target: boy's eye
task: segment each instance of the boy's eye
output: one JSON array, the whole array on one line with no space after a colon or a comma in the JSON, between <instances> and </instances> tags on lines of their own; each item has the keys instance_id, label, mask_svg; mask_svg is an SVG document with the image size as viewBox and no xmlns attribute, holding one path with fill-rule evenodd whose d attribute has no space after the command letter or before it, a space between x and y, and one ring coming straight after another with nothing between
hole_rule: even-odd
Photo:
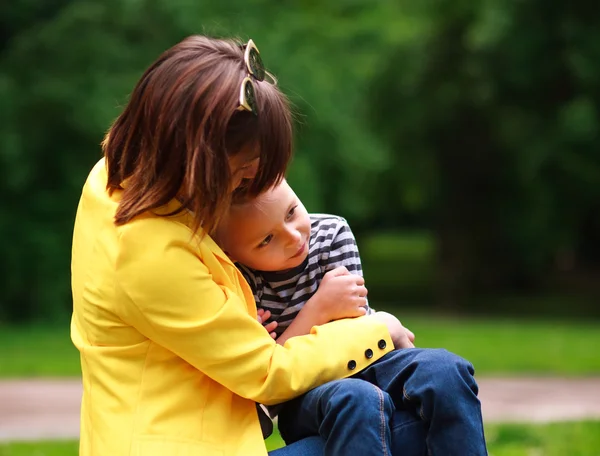
<instances>
[{"instance_id":1,"label":"boy's eye","mask_svg":"<svg viewBox=\"0 0 600 456\"><path fill-rule=\"evenodd\" d=\"M263 247L269 244L273 238L273 235L271 234L266 237L265 238L258 246L259 248L262 247Z\"/></svg>"},{"instance_id":2,"label":"boy's eye","mask_svg":"<svg viewBox=\"0 0 600 456\"><path fill-rule=\"evenodd\" d=\"M289 218L293 217L293 216L295 212L295 208L296 210L297 206L293 206L289 211L287 215L288 220Z\"/></svg>"}]
</instances>

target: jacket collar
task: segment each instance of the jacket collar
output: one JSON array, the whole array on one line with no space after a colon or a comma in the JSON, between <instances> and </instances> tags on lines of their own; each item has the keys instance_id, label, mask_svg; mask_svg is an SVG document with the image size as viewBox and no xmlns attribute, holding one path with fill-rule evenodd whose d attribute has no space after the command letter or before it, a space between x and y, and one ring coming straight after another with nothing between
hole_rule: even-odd
<instances>
[{"instance_id":1,"label":"jacket collar","mask_svg":"<svg viewBox=\"0 0 600 456\"><path fill-rule=\"evenodd\" d=\"M202 243L210 249L213 254L232 266L234 266L233 262L225 253L209 234L207 233L200 227L194 236ZM175 215L169 217L176 221L185 225L191 230L194 225L194 218L192 212L187 209L183 209L182 211ZM153 211L154 213L158 215L171 213L181 208L181 204L177 199L173 199L166 205Z\"/></svg>"},{"instance_id":2,"label":"jacket collar","mask_svg":"<svg viewBox=\"0 0 600 456\"><path fill-rule=\"evenodd\" d=\"M210 235L200 228L195 235L201 238L201 242L205 243L213 253L213 254L232 266L234 265L231 259L227 256ZM169 216L169 218L182 223L192 229L194 222L192 212L185 208L184 210L175 215ZM165 205L152 211L154 214L161 215L171 214L181 208L181 203L176 199L174 199ZM127 186L127 178L121 184L121 188L125 189ZM106 168L105 158L103 158L99 161L104 162Z\"/></svg>"}]
</instances>

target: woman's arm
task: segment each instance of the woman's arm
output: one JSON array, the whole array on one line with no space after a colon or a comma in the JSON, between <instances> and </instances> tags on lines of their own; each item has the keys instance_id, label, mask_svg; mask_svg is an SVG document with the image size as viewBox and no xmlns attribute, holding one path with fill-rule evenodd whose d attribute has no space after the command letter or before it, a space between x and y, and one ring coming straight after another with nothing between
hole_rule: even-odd
<instances>
[{"instance_id":1,"label":"woman's arm","mask_svg":"<svg viewBox=\"0 0 600 456\"><path fill-rule=\"evenodd\" d=\"M266 404L273 404L288 400L320 384L351 375L375 361L394 348L387 326L373 319L348 319L313 328L310 334L290 340L283 346L276 344L256 319L254 302L245 302L238 285L231 280L237 276L233 264L218 260L204 243L194 244L187 227L166 219L150 218L132 222L122 227L117 264L116 290L124 304L120 316L151 340L170 350L213 379L239 395ZM368 360L363 353L370 348L375 355Z\"/></svg>"}]
</instances>

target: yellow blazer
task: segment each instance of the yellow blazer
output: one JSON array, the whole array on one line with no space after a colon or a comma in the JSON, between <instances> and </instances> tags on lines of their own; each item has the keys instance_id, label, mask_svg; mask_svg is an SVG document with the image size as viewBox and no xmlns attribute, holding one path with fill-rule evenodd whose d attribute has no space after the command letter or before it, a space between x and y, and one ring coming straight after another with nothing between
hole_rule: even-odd
<instances>
[{"instance_id":1,"label":"yellow blazer","mask_svg":"<svg viewBox=\"0 0 600 456\"><path fill-rule=\"evenodd\" d=\"M209 236L194 235L190 229L191 217L185 214L166 218L148 213L123 226L116 227L113 220L120 196L118 191L110 198L105 190L107 177L103 159L92 170L84 187L75 222L72 256L72 286L74 306L70 336L80 352L83 380L80 451L81 456L254 456L267 454L254 403L274 404L291 399L323 383L354 374L390 351L393 345L385 326L368 317L338 321L314 328L310 335L290 339L284 346L277 345L256 320L256 309L251 290L233 264ZM370 360L366 358L365 351L370 348L375 354ZM163 209L168 211L177 205L173 202Z\"/></svg>"}]
</instances>

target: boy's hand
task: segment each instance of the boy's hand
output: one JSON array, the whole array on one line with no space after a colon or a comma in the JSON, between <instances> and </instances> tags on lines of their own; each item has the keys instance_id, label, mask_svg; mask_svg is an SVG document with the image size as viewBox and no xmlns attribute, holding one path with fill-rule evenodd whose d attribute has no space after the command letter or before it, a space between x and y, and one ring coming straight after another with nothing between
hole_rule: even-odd
<instances>
[{"instance_id":1,"label":"boy's hand","mask_svg":"<svg viewBox=\"0 0 600 456\"><path fill-rule=\"evenodd\" d=\"M264 309L257 309L257 319L259 323L261 323L273 339L276 339L276 334L274 331L278 325L276 321L268 323L264 323L271 317L271 313L269 310L265 311Z\"/></svg>"},{"instance_id":2,"label":"boy's hand","mask_svg":"<svg viewBox=\"0 0 600 456\"><path fill-rule=\"evenodd\" d=\"M393 342L396 349L409 348L414 348L414 342L415 338L414 333L403 326L395 316L386 312L377 312L368 318L374 318L385 324L387 327Z\"/></svg>"},{"instance_id":3,"label":"boy's hand","mask_svg":"<svg viewBox=\"0 0 600 456\"><path fill-rule=\"evenodd\" d=\"M366 314L366 302L367 291L363 277L350 273L345 267L341 266L326 273L323 278L316 293L307 303L315 308L315 312L319 314L324 322L345 318L358 317Z\"/></svg>"}]
</instances>

